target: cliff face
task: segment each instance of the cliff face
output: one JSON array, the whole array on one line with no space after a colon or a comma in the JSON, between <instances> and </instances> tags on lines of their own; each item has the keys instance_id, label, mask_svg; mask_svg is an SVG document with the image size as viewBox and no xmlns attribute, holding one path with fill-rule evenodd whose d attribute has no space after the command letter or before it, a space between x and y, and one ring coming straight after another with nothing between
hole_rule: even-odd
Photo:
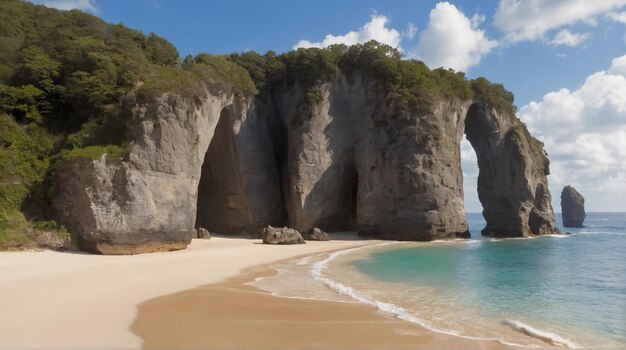
<instances>
[{"instance_id":1,"label":"cliff face","mask_svg":"<svg viewBox=\"0 0 626 350\"><path fill-rule=\"evenodd\" d=\"M377 93L376 82L357 74L349 77L340 74L330 82L317 86L321 99L312 109L294 108L301 96L291 91L280 96L277 110L286 120L289 143L288 168L288 204L289 224L302 232L317 227L327 230L356 229L362 234L381 238L407 240L428 240L444 238L469 237L465 215L459 145L464 132L477 152L480 170L478 190L488 224L482 233L488 236L511 237L557 233L547 185L548 162L540 142L531 137L523 124L513 115L501 114L482 101L443 101L431 108L421 108L417 111L399 108L394 97Z\"/></svg>"},{"instance_id":2,"label":"cliff face","mask_svg":"<svg viewBox=\"0 0 626 350\"><path fill-rule=\"evenodd\" d=\"M501 113L482 103L474 103L468 110L465 125L465 132L477 155L479 168L478 189L479 198L484 208L483 213L488 225L481 231L484 236L505 237L524 237L530 235L554 234L559 232L556 227L547 180L549 172L549 161L543 149L543 145L529 134L525 126L515 116Z\"/></svg>"},{"instance_id":3,"label":"cliff face","mask_svg":"<svg viewBox=\"0 0 626 350\"><path fill-rule=\"evenodd\" d=\"M183 248L190 240L194 227L206 227L212 232L255 235L260 227L289 225L303 233L317 227L327 231L356 229L363 235L387 239L426 240L469 236L464 207L459 145L464 131L477 152L480 170L478 190L487 223L483 235L515 237L556 232L547 183L548 163L541 144L529 135L523 124L513 115L499 113L484 101L442 100L427 108L408 108L400 106L397 98L380 92L376 81L356 74L336 74L327 82L305 89L297 84L255 99L225 93L194 100L168 94L135 109L131 130L133 143L128 161L112 162L104 158L94 161L80 160L66 166L57 178L58 197L54 201L59 220L80 237L83 248L103 253L129 253Z\"/></svg>"},{"instance_id":4,"label":"cliff face","mask_svg":"<svg viewBox=\"0 0 626 350\"><path fill-rule=\"evenodd\" d=\"M584 197L573 187L568 185L563 188L561 195L561 202L563 225L565 227L583 227L583 223L586 217L584 206Z\"/></svg>"},{"instance_id":5,"label":"cliff face","mask_svg":"<svg viewBox=\"0 0 626 350\"><path fill-rule=\"evenodd\" d=\"M106 155L95 161L78 159L68 164L58 171L55 179L57 195L53 201L57 217L78 239L79 246L84 249L105 254L124 254L185 248L190 241L195 221L201 167L223 109L247 109L245 101L234 102L232 96L207 94L203 101L195 101L167 94L149 104L135 108L129 129L132 133L130 154L126 161L108 161Z\"/></svg>"}]
</instances>

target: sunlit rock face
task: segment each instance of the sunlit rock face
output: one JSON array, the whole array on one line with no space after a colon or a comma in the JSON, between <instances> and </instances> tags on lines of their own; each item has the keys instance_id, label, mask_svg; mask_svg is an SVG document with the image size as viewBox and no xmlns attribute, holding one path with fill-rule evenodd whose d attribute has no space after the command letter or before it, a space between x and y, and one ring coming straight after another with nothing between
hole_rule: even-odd
<instances>
[{"instance_id":1,"label":"sunlit rock face","mask_svg":"<svg viewBox=\"0 0 626 350\"><path fill-rule=\"evenodd\" d=\"M67 226L83 249L106 254L127 254L184 248L190 241L195 228L202 227L216 233L255 236L266 226L288 226L304 233L317 228L327 231L356 230L364 236L400 240L426 240L469 237L463 201L463 182L460 164L460 143L464 132L477 153L479 169L478 191L487 225L481 234L489 236L512 237L557 233L547 183L549 164L541 143L529 135L525 126L512 114L500 113L483 101L451 99L408 108L376 87L376 81L357 73L347 75L339 73L327 82L305 89L297 85L279 89L266 96L242 96L229 92L215 93L208 88L203 98L186 98L172 94L165 94L147 103L135 106L129 126L130 154L123 160L75 160L59 170L55 178L57 194L53 201L58 220Z\"/></svg>"}]
</instances>

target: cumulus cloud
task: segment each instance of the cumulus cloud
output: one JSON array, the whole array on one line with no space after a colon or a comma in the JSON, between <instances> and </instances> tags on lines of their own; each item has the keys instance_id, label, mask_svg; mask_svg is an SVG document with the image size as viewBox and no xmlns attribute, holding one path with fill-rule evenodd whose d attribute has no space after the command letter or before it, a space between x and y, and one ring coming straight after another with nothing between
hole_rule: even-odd
<instances>
[{"instance_id":1,"label":"cumulus cloud","mask_svg":"<svg viewBox=\"0 0 626 350\"><path fill-rule=\"evenodd\" d=\"M414 38L417 33L417 27L414 23L410 22L407 29L403 34L406 37L410 40Z\"/></svg>"},{"instance_id":2,"label":"cumulus cloud","mask_svg":"<svg viewBox=\"0 0 626 350\"><path fill-rule=\"evenodd\" d=\"M61 10L71 10L75 9L95 14L99 13L99 8L96 3L96 0L48 0L40 2L47 7L54 8Z\"/></svg>"},{"instance_id":3,"label":"cumulus cloud","mask_svg":"<svg viewBox=\"0 0 626 350\"><path fill-rule=\"evenodd\" d=\"M494 40L486 38L484 30L477 28L485 18L476 14L471 20L455 6L447 2L441 2L430 12L429 21L426 28L420 35L419 45L411 52L411 56L418 57L431 67L444 67L464 71L471 67L479 64L482 57L490 52L498 43Z\"/></svg>"},{"instance_id":4,"label":"cumulus cloud","mask_svg":"<svg viewBox=\"0 0 626 350\"><path fill-rule=\"evenodd\" d=\"M300 40L292 49L316 47L320 48L327 47L334 44L340 44L353 45L359 43L363 43L372 40L387 44L395 48L400 48L401 36L400 32L395 29L386 27L389 21L385 15L373 14L369 22L364 25L357 31L351 31L343 35L336 36L331 34L326 35L322 41L316 42L312 42L308 40Z\"/></svg>"},{"instance_id":5,"label":"cumulus cloud","mask_svg":"<svg viewBox=\"0 0 626 350\"><path fill-rule=\"evenodd\" d=\"M565 46L574 47L579 45L587 41L590 37L590 33L573 33L566 29L564 29L558 32L550 43L551 45L556 46Z\"/></svg>"},{"instance_id":6,"label":"cumulus cloud","mask_svg":"<svg viewBox=\"0 0 626 350\"><path fill-rule=\"evenodd\" d=\"M505 0L501 0L494 16L494 25L505 33L508 41L512 42L542 39L548 31L579 22L585 22L594 25L598 16L620 8L626 5L626 0Z\"/></svg>"},{"instance_id":7,"label":"cumulus cloud","mask_svg":"<svg viewBox=\"0 0 626 350\"><path fill-rule=\"evenodd\" d=\"M626 190L626 55L613 59L610 69L591 74L580 87L573 91L563 89L546 94L541 102L532 102L520 109L519 116L528 126L531 132L545 143L545 147L550 156L552 173L550 179L553 195L557 196L562 186L569 184L576 186L587 197L593 208L604 210L626 210L626 201L622 198Z\"/></svg>"}]
</instances>

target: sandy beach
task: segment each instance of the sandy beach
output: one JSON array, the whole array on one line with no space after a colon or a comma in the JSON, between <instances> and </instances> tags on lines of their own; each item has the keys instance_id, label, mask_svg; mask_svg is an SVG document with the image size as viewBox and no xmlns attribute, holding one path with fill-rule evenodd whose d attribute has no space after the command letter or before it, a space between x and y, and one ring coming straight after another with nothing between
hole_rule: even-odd
<instances>
[{"instance_id":1,"label":"sandy beach","mask_svg":"<svg viewBox=\"0 0 626 350\"><path fill-rule=\"evenodd\" d=\"M262 245L260 240L214 237L210 240L194 240L187 249L173 252L144 254L131 256L105 256L47 251L39 252L0 252L0 349L40 349L44 348L69 349L116 349L141 348L142 339L128 330L137 314L137 305L154 298L191 289L199 286L222 282L241 273L245 269L301 255L365 245L371 243L347 236L328 242L309 242L305 245L281 246Z\"/></svg>"},{"instance_id":2,"label":"sandy beach","mask_svg":"<svg viewBox=\"0 0 626 350\"><path fill-rule=\"evenodd\" d=\"M328 242L309 242L305 245L271 246L261 244L260 240L215 237L210 240L194 240L187 250L129 256L103 256L71 253L45 252L1 253L0 261L0 348L38 349L47 348L81 349L178 348L244 349L318 348L355 349L401 348L422 349L498 349L506 347L496 342L479 342L431 332L419 326L377 312L375 308L361 304L276 297L244 284L258 277L275 273L271 266L277 262L300 256L372 244L378 241L358 240L353 235L345 235Z\"/></svg>"},{"instance_id":3,"label":"sandy beach","mask_svg":"<svg viewBox=\"0 0 626 350\"><path fill-rule=\"evenodd\" d=\"M276 297L245 284L258 277L276 273L269 265L248 269L238 276L221 283L204 286L183 292L156 298L140 305L138 317L130 329L143 338L145 349L387 349L504 349L511 348L493 341L477 341L431 332L418 325L403 321L391 316L377 312L375 308L363 304L292 298Z\"/></svg>"}]
</instances>

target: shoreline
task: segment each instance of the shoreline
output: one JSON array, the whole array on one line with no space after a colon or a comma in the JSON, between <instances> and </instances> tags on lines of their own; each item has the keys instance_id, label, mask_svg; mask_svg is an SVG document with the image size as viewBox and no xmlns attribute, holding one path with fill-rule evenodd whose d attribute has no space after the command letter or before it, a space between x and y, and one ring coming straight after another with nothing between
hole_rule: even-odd
<instances>
[{"instance_id":1,"label":"shoreline","mask_svg":"<svg viewBox=\"0 0 626 350\"><path fill-rule=\"evenodd\" d=\"M144 340L144 349L167 348L239 349L247 348L264 349L302 348L309 349L377 349L383 348L404 349L520 349L494 340L477 340L435 332L421 326L380 311L376 307L352 301L346 301L278 296L250 284L257 279L276 276L279 272L274 267L305 257L298 256L244 270L238 275L220 283L207 285L182 292L156 298L139 305L139 313L130 329ZM335 252L353 249L345 248L323 252L329 255Z\"/></svg>"},{"instance_id":2,"label":"shoreline","mask_svg":"<svg viewBox=\"0 0 626 350\"><path fill-rule=\"evenodd\" d=\"M143 340L131 332L129 328L137 316L137 307L141 304L155 298L189 290L203 285L219 283L239 275L245 269L299 256L372 244L379 241L359 239L355 234L333 234L333 240L326 242L309 241L302 245L276 246L261 244L260 240L215 236L209 240L194 239L187 249L173 252L143 254L128 256L107 256L76 253L63 253L50 251L36 252L4 252L0 253L0 338L0 347L27 349L56 348L74 349L95 348L103 349L120 348L140 348Z\"/></svg>"},{"instance_id":3,"label":"shoreline","mask_svg":"<svg viewBox=\"0 0 626 350\"><path fill-rule=\"evenodd\" d=\"M392 349L519 349L501 344L495 341L478 341L463 339L455 336L435 333L420 326L379 312L376 308L359 303L276 296L246 284L256 278L272 276L277 272L271 267L282 261L245 270L241 274L226 281L156 298L139 305L139 313L130 329L144 340L143 349L167 348L206 349Z\"/></svg>"}]
</instances>

